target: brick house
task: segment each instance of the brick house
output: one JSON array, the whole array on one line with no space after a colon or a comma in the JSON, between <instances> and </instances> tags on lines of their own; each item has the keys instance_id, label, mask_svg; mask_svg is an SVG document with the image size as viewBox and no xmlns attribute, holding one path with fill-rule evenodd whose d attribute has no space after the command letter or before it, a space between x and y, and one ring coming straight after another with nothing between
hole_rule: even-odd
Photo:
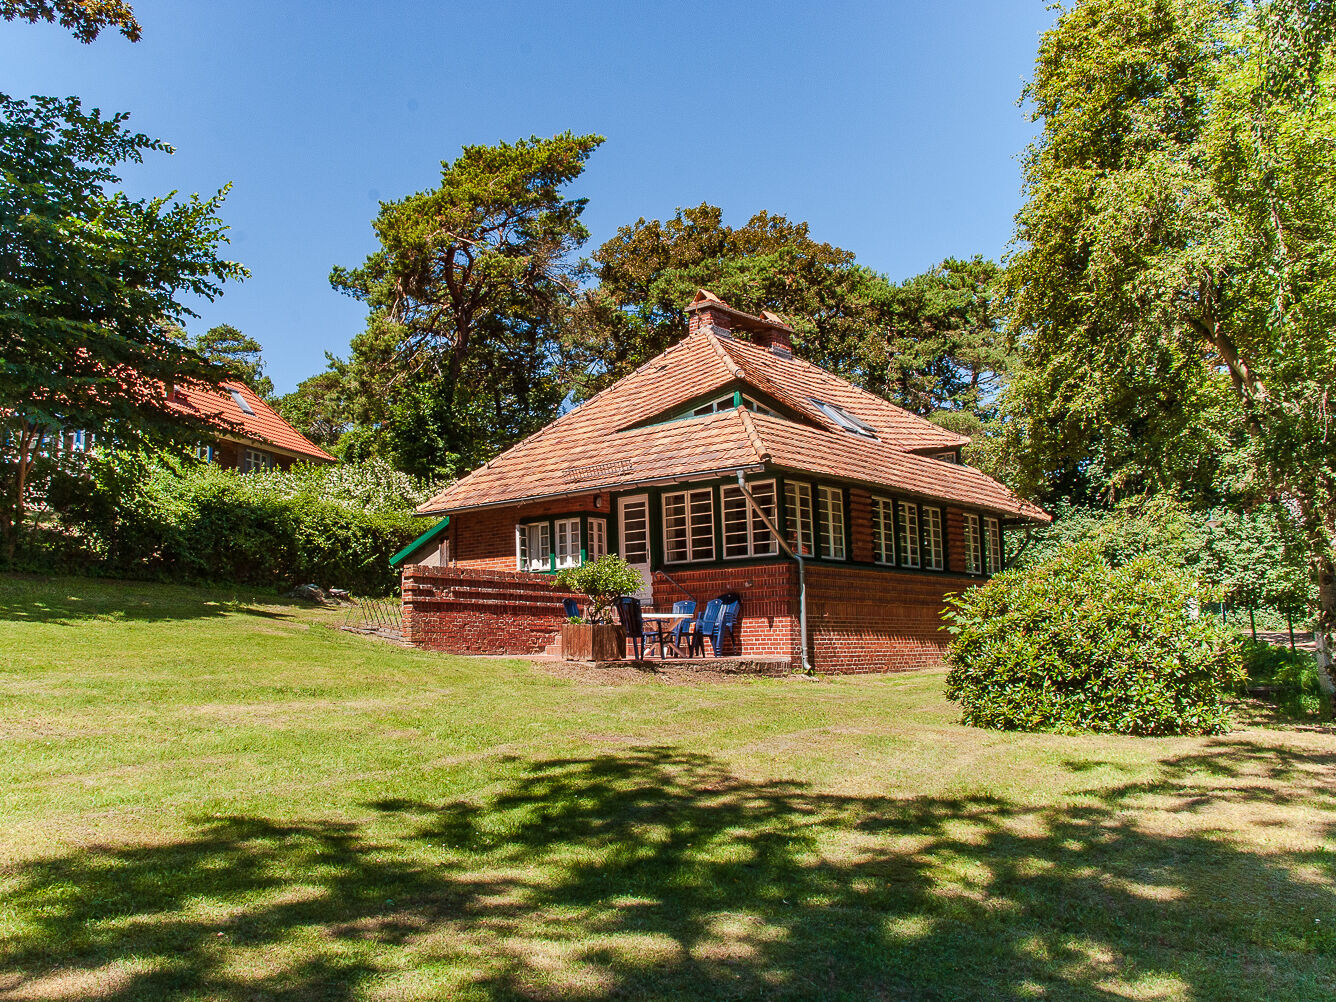
<instances>
[{"instance_id":1,"label":"brick house","mask_svg":"<svg viewBox=\"0 0 1336 1002\"><path fill-rule=\"evenodd\" d=\"M642 572L641 600L667 610L674 600L737 592L743 600L736 654L773 657L831 672L893 671L938 662L945 642L938 628L945 596L979 582L1002 566L1004 529L1049 521L1049 516L959 459L966 440L794 356L788 326L771 313L752 317L702 290L688 307L689 334L668 350L432 498L418 511L446 518L402 553L405 636L416 645L465 653L535 653L555 639L562 620L553 572L614 551Z\"/></svg>"},{"instance_id":2,"label":"brick house","mask_svg":"<svg viewBox=\"0 0 1336 1002\"><path fill-rule=\"evenodd\" d=\"M308 439L280 417L270 406L241 381L222 383L222 390L181 384L172 387L168 399L173 410L206 420L222 429L215 438L198 446L199 457L227 468L248 472L274 468L288 469L296 462L324 464L337 462L336 458Z\"/></svg>"}]
</instances>

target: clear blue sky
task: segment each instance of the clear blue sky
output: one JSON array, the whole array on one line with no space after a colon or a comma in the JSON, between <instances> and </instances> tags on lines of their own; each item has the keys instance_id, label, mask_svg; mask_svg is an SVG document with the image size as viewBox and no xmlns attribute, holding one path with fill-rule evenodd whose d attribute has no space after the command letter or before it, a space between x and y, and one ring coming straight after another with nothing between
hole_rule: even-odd
<instances>
[{"instance_id":1,"label":"clear blue sky","mask_svg":"<svg viewBox=\"0 0 1336 1002\"><path fill-rule=\"evenodd\" d=\"M133 0L145 36L137 45L109 32L87 47L56 26L0 22L0 91L80 96L89 105L132 112L131 125L174 144L175 156L157 156L127 176L127 186L141 193L209 191L234 182L223 215L232 228L230 254L253 272L216 302L200 304L193 332L228 321L260 340L279 392L322 368L325 349L342 355L364 319L363 307L329 289L330 266L358 264L374 246L369 223L379 202L435 185L441 159L453 159L461 146L573 130L607 136L579 184L595 246L623 224L710 200L736 225L761 208L810 222L815 237L855 251L862 262L898 279L920 272L947 255L1002 254L1019 201L1018 155L1032 131L1016 101L1031 67L1039 34L1052 19L1042 0L942 3L568 3L340 2Z\"/></svg>"}]
</instances>

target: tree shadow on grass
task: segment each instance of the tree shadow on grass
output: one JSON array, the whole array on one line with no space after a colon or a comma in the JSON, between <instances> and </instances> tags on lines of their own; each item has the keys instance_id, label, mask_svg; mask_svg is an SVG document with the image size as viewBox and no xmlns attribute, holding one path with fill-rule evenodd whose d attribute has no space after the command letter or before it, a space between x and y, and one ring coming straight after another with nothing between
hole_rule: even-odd
<instances>
[{"instance_id":1,"label":"tree shadow on grass","mask_svg":"<svg viewBox=\"0 0 1336 1002\"><path fill-rule=\"evenodd\" d=\"M221 617L231 613L280 620L292 618L282 607L298 604L280 596L262 596L256 590L220 588L208 590L144 582L107 579L50 579L5 574L0 576L0 622L28 622L65 626L77 626L95 619L134 622L158 622Z\"/></svg>"},{"instance_id":2,"label":"tree shadow on grass","mask_svg":"<svg viewBox=\"0 0 1336 1002\"><path fill-rule=\"evenodd\" d=\"M640 747L620 754L532 762L494 795L480 802L378 801L368 822L285 824L241 816L202 822L192 837L167 844L81 851L9 868L4 889L14 933L0 943L0 996L35 997L62 985L102 998L347 999L374 996L498 999L839 998L905 999L1190 997L1195 999L1328 998L1336 981L1336 938L1321 923L1336 916L1331 853L1315 851L1249 852L1210 832L1157 828L1127 806L1142 787L1127 787L1068 810L1030 808L986 797L889 799L817 792L798 782L759 782L735 774L708 755ZM1201 761L1167 765L1162 788L1200 780ZM1244 808L1266 793L1238 783L1217 795Z\"/></svg>"}]
</instances>

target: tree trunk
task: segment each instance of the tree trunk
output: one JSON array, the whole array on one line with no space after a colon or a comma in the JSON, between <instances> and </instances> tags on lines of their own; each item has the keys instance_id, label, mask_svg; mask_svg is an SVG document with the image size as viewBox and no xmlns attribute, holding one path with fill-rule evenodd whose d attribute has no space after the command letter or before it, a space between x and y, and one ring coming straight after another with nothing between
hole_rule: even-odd
<instances>
[{"instance_id":1,"label":"tree trunk","mask_svg":"<svg viewBox=\"0 0 1336 1002\"><path fill-rule=\"evenodd\" d=\"M17 540L25 514L25 496L29 474L34 463L37 449L43 436L40 428L23 421L17 442L15 487L12 502L5 513L3 531L4 554L6 563L12 563L15 557Z\"/></svg>"}]
</instances>

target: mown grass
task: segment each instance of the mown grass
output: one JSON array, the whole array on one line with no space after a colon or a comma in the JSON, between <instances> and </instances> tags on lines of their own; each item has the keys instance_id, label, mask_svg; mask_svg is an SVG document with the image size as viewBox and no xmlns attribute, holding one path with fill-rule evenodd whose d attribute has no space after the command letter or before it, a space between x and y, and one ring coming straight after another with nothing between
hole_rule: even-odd
<instances>
[{"instance_id":1,"label":"mown grass","mask_svg":"<svg viewBox=\"0 0 1336 1002\"><path fill-rule=\"evenodd\" d=\"M453 658L408 651L323 628L335 615L252 595L107 581L0 579L0 998L205 999L867 999L1332 999L1336 982L1336 734L1259 718L1222 738L1166 739L999 734L958 726L938 673L811 682L789 679L680 684L572 679L519 661Z\"/></svg>"}]
</instances>

